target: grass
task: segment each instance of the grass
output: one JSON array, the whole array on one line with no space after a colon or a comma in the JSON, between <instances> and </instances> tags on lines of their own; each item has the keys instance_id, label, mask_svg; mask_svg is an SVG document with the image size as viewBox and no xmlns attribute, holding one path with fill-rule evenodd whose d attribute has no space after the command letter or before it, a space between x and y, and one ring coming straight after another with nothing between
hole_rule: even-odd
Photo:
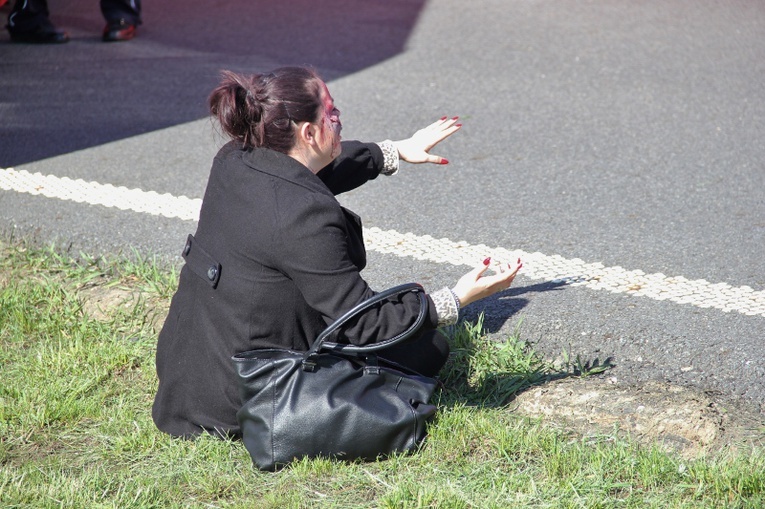
<instances>
[{"instance_id":1,"label":"grass","mask_svg":"<svg viewBox=\"0 0 765 509\"><path fill-rule=\"evenodd\" d=\"M454 354L443 373L445 388L437 395L440 411L420 452L379 462L346 464L328 460L301 461L276 474L256 471L241 444L206 437L193 441L174 440L156 430L149 415L156 384L154 365L156 323L147 318L154 310L166 308L178 275L149 259L107 260L79 256L77 260L46 250L0 245L0 506L9 508L256 507L502 508L509 507L562 508L757 508L765 506L765 456L761 452L728 454L691 461L611 435L586 438L555 430L511 412L504 404L516 392L561 376L583 375L603 368L587 366L578 358L562 368L550 366L515 336L500 343L487 339L479 323L464 323L451 331ZM136 289L140 297L95 318L82 294L90 287Z\"/></svg>"}]
</instances>

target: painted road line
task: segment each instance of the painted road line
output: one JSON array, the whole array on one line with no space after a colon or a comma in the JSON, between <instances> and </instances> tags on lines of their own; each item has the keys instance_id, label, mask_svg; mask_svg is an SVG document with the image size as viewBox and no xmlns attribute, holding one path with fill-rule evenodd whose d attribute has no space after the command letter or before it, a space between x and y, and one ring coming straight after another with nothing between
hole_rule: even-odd
<instances>
[{"instance_id":1,"label":"painted road line","mask_svg":"<svg viewBox=\"0 0 765 509\"><path fill-rule=\"evenodd\" d=\"M735 287L726 283L711 283L703 279L691 280L680 276L670 277L660 273L648 274L639 270L628 270L618 266L606 267L600 263L588 263L576 258L569 259L556 255L547 255L537 252L532 253L482 245L472 245L465 242L455 242L448 239L436 239L427 235L421 236L410 233L401 233L391 230L386 231L373 227L365 229L364 235L368 249L379 252L411 257L425 261L474 267L488 255L497 260L514 260L520 257L523 261L523 276L533 280L542 280L550 282L651 298L655 300L666 300L680 304L689 304L702 308L714 308L727 312L736 312L747 315L765 316L765 291L756 291L747 286Z\"/></svg>"},{"instance_id":2,"label":"painted road line","mask_svg":"<svg viewBox=\"0 0 765 509\"><path fill-rule=\"evenodd\" d=\"M197 221L202 200L147 191L85 181L80 179L74 180L64 177L59 177L37 173L32 174L23 170L0 169L0 189L25 193L81 203L110 207L172 218Z\"/></svg>"},{"instance_id":3,"label":"painted road line","mask_svg":"<svg viewBox=\"0 0 765 509\"><path fill-rule=\"evenodd\" d=\"M733 286L726 283L712 283L702 279L690 280L681 276L667 276L661 273L647 274L639 270L630 270L619 267L607 267L600 263L589 263L576 258L569 259L556 255L547 255L455 241L371 227L363 230L368 250L437 263L474 267L488 255L497 260L513 260L519 257L524 261L523 276L530 279L607 291L707 308L753 316L765 316L765 291L757 291L747 286ZM190 221L197 221L202 200L116 186L10 169L0 169L0 189L95 205L104 206Z\"/></svg>"}]
</instances>

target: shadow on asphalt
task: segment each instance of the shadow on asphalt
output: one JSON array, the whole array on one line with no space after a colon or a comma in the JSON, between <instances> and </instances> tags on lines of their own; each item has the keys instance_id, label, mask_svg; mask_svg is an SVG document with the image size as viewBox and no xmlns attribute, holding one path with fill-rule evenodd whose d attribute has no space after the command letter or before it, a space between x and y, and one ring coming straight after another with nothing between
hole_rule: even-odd
<instances>
[{"instance_id":1,"label":"shadow on asphalt","mask_svg":"<svg viewBox=\"0 0 765 509\"><path fill-rule=\"evenodd\" d=\"M369 2L350 0L259 0L232 0L213 2L197 0L144 1L143 23L135 40L123 43L102 44L99 36L104 24L96 0L48 0L52 21L61 29L69 32L72 40L68 44L48 46L12 44L5 29L0 35L0 167L11 167L207 117L205 101L223 69L251 72L264 71L283 65L312 65L327 81L366 69L402 52L426 0L392 0ZM11 4L0 9L0 19L5 27Z\"/></svg>"},{"instance_id":2,"label":"shadow on asphalt","mask_svg":"<svg viewBox=\"0 0 765 509\"><path fill-rule=\"evenodd\" d=\"M505 291L483 299L481 306L473 306L465 310L464 319L474 322L482 312L484 314L483 328L490 333L498 333L508 321L528 305L529 299L518 297L525 294L564 290L568 283L560 281L545 281L545 282L523 286L513 287Z\"/></svg>"}]
</instances>

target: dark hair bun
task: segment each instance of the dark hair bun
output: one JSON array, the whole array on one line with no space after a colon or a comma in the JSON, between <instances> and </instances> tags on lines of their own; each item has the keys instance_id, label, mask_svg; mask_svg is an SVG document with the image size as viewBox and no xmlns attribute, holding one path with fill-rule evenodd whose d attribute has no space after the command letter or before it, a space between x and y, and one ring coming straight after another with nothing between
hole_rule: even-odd
<instances>
[{"instance_id":1,"label":"dark hair bun","mask_svg":"<svg viewBox=\"0 0 765 509\"><path fill-rule=\"evenodd\" d=\"M218 121L223 131L233 139L239 141L245 148L264 147L286 153L294 146L296 139L291 125L306 121L312 122L318 117L322 104L322 81L312 70L300 67L279 68L271 73L246 76L229 71L223 71L221 82L212 92L208 100L211 113Z\"/></svg>"}]
</instances>

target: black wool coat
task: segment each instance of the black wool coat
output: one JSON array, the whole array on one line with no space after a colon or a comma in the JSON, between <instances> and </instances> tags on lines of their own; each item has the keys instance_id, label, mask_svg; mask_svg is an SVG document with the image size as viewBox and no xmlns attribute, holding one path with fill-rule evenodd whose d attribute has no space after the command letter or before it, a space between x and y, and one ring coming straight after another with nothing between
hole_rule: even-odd
<instances>
[{"instance_id":1,"label":"black wool coat","mask_svg":"<svg viewBox=\"0 0 765 509\"><path fill-rule=\"evenodd\" d=\"M344 141L341 156L316 175L288 155L265 149L244 150L232 142L223 147L215 157L200 213L197 231L184 248L185 264L180 273L179 285L158 340L156 363L159 385L151 414L159 429L176 436L192 436L205 431L224 436L239 435L236 413L241 405L232 355L256 348L282 348L306 351L315 337L331 322L374 293L359 275L366 263L360 218L340 205L334 195L355 188L378 176L384 162L378 145ZM398 334L414 322L419 308L416 296L411 293L371 309L346 329L342 340L361 345ZM438 317L431 299L424 329L435 329Z\"/></svg>"}]
</instances>

